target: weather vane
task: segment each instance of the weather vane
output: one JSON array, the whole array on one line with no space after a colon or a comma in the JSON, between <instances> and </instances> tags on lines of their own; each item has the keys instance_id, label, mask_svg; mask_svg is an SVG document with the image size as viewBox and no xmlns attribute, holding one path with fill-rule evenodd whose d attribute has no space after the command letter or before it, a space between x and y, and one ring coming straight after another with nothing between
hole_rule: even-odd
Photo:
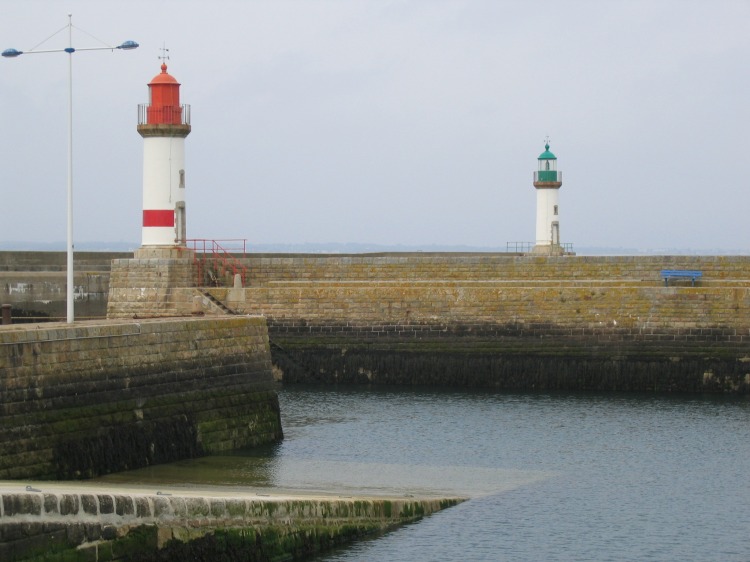
<instances>
[{"instance_id":1,"label":"weather vane","mask_svg":"<svg viewBox=\"0 0 750 562\"><path fill-rule=\"evenodd\" d=\"M549 145L550 140L551 140L548 134L545 138L545 145Z\"/></svg>"},{"instance_id":2,"label":"weather vane","mask_svg":"<svg viewBox=\"0 0 750 562\"><path fill-rule=\"evenodd\" d=\"M166 49L165 42L161 48L160 47L161 54L158 58L164 63L165 61L170 59L169 54L168 56L169 50L167 47Z\"/></svg>"}]
</instances>

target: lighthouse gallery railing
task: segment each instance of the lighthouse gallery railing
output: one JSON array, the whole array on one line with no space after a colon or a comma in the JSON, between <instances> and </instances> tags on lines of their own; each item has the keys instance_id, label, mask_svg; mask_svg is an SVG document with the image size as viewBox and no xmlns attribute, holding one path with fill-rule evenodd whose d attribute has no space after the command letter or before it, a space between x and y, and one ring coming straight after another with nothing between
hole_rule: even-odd
<instances>
[{"instance_id":1,"label":"lighthouse gallery railing","mask_svg":"<svg viewBox=\"0 0 750 562\"><path fill-rule=\"evenodd\" d=\"M562 172L554 170L544 170L540 171L535 171L533 180L535 183L540 182L562 182Z\"/></svg>"},{"instance_id":2,"label":"lighthouse gallery railing","mask_svg":"<svg viewBox=\"0 0 750 562\"><path fill-rule=\"evenodd\" d=\"M181 106L167 106L159 108L153 107L149 104L138 104L138 125L144 125L158 123L190 125L190 105L186 104Z\"/></svg>"}]
</instances>

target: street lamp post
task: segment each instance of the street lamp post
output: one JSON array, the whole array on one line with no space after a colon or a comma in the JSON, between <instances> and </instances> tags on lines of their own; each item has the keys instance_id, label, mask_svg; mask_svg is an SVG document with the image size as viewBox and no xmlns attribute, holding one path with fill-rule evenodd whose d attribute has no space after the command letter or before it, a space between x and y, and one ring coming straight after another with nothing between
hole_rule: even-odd
<instances>
[{"instance_id":1,"label":"street lamp post","mask_svg":"<svg viewBox=\"0 0 750 562\"><path fill-rule=\"evenodd\" d=\"M72 14L68 14L68 47L63 49L21 51L11 48L2 52L2 56L8 58L14 58L24 54L65 52L69 54L68 77L68 167L67 190L67 293L66 297L67 309L67 323L74 323L74 281L73 258L73 101L72 78L72 56L74 52L81 51L108 50L112 51L116 49L123 50L130 50L138 48L138 43L134 41L126 41L117 46L95 47L77 49L72 46Z\"/></svg>"}]
</instances>

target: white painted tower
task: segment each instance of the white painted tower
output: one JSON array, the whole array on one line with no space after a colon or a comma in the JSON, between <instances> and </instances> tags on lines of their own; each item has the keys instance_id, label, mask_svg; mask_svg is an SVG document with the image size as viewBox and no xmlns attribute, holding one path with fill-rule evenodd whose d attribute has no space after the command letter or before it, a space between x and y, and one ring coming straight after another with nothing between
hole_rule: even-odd
<instances>
[{"instance_id":1,"label":"white painted tower","mask_svg":"<svg viewBox=\"0 0 750 562\"><path fill-rule=\"evenodd\" d=\"M167 73L167 64L161 64L161 73L155 76L149 84L149 104L139 105L139 118L137 130L144 140L143 177L143 202L142 247L170 247L186 245L185 183L185 157L184 146L185 138L191 131L189 105L180 105L179 89L180 85L174 77Z\"/></svg>"},{"instance_id":2,"label":"white painted tower","mask_svg":"<svg viewBox=\"0 0 750 562\"><path fill-rule=\"evenodd\" d=\"M557 158L549 149L549 144L545 143L545 150L538 158L538 170L534 174L534 185L537 194L536 217L536 236L535 245L532 251L534 254L561 255L563 251L560 241L559 202L559 189L562 184L562 175L557 169Z\"/></svg>"}]
</instances>

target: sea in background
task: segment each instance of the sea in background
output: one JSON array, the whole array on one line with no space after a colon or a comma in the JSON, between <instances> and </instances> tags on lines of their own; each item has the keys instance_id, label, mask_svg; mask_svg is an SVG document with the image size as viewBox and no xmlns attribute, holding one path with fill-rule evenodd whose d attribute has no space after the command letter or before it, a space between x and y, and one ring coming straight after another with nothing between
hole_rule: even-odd
<instances>
[{"instance_id":1,"label":"sea in background","mask_svg":"<svg viewBox=\"0 0 750 562\"><path fill-rule=\"evenodd\" d=\"M285 439L281 444L228 456L207 457L102 477L99 481L179 488L274 488L332 492L344 496L360 494L461 495L471 500L382 536L315 558L316 562L382 560L417 562L443 560L498 561L567 560L750 561L750 398L730 396L572 393L517 393L415 388L373 388L288 385L279 390Z\"/></svg>"}]
</instances>

